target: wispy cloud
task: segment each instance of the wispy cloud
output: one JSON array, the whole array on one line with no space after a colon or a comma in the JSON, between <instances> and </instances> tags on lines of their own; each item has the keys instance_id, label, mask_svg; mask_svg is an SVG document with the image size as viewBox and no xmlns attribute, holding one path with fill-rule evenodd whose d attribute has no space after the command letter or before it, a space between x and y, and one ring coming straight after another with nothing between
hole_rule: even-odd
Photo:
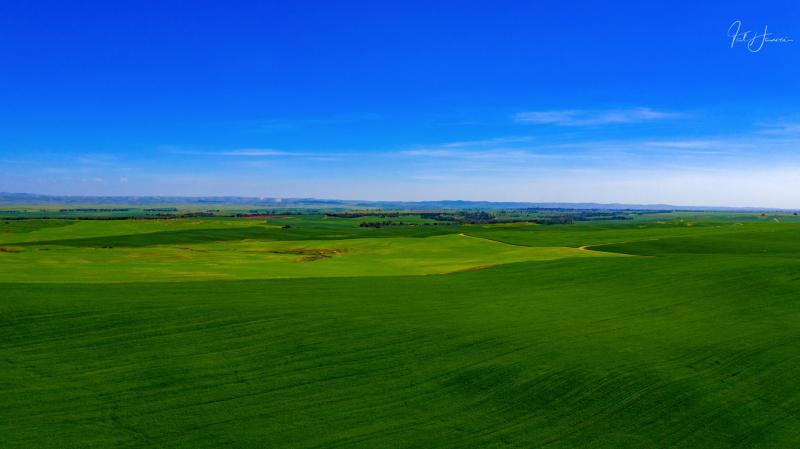
<instances>
[{"instance_id":1,"label":"wispy cloud","mask_svg":"<svg viewBox=\"0 0 800 449\"><path fill-rule=\"evenodd\" d=\"M317 151L312 152L302 151L298 152L280 150L269 148L246 148L219 150L200 150L166 147L166 151L173 154L251 159L262 158L301 158L320 162L331 161L353 158L403 156L429 158L468 158L483 159L537 157L534 153L525 149L533 141L533 137L527 136L510 136L476 140L457 141L427 145L415 145L395 150L383 152L377 151L373 152L355 151L335 152Z\"/></svg>"},{"instance_id":2,"label":"wispy cloud","mask_svg":"<svg viewBox=\"0 0 800 449\"><path fill-rule=\"evenodd\" d=\"M397 153L402 156L426 158L474 159L482 159L486 160L499 159L521 159L544 158L552 157L552 155L540 154L529 150L501 149L470 150L466 150L435 148L421 148L417 149L404 150Z\"/></svg>"},{"instance_id":3,"label":"wispy cloud","mask_svg":"<svg viewBox=\"0 0 800 449\"><path fill-rule=\"evenodd\" d=\"M257 159L277 159L281 158L292 159L299 159L311 161L335 161L350 157L356 157L373 156L376 154L368 153L349 152L299 151L288 151L266 148L246 148L219 150L202 150L186 149L171 147L163 147L166 151L172 154L192 156L204 156L234 159L251 161L254 163L240 164L243 166L249 166L254 167L258 166Z\"/></svg>"},{"instance_id":4,"label":"wispy cloud","mask_svg":"<svg viewBox=\"0 0 800 449\"><path fill-rule=\"evenodd\" d=\"M642 143L643 146L657 149L667 150L674 154L680 154L689 155L693 154L700 155L732 155L737 154L737 150L741 150L752 149L753 145L749 142L730 139L724 140L717 140L690 139L686 140L669 140L647 141Z\"/></svg>"},{"instance_id":5,"label":"wispy cloud","mask_svg":"<svg viewBox=\"0 0 800 449\"><path fill-rule=\"evenodd\" d=\"M313 154L312 153L298 152L293 152L264 148L246 148L222 150L202 150L186 149L171 147L166 147L166 151L173 154L183 155L204 156L246 157L305 157Z\"/></svg>"},{"instance_id":6,"label":"wispy cloud","mask_svg":"<svg viewBox=\"0 0 800 449\"><path fill-rule=\"evenodd\" d=\"M67 168L61 167L46 167L41 169L41 173L46 174L57 175L66 174L70 174L75 172L75 170Z\"/></svg>"},{"instance_id":7,"label":"wispy cloud","mask_svg":"<svg viewBox=\"0 0 800 449\"><path fill-rule=\"evenodd\" d=\"M299 131L306 128L323 128L345 126L382 119L381 115L374 113L361 113L363 114L336 115L325 117L317 117L290 119L270 119L241 123L236 126L242 127L251 132L257 132Z\"/></svg>"},{"instance_id":8,"label":"wispy cloud","mask_svg":"<svg viewBox=\"0 0 800 449\"><path fill-rule=\"evenodd\" d=\"M798 161L797 150L800 146L800 139L784 136L773 136L755 133L735 136L719 136L664 138L637 138L606 140L572 140L565 141L541 138L535 141L531 138L519 139L501 138L447 143L406 148L395 153L413 162L423 164L418 166L437 170L485 172L503 171L509 174L534 169L556 169L560 170L586 168L606 170L624 168L694 169L701 170L709 165L721 167L760 166Z\"/></svg>"},{"instance_id":9,"label":"wispy cloud","mask_svg":"<svg viewBox=\"0 0 800 449\"><path fill-rule=\"evenodd\" d=\"M719 148L725 143L719 140L660 140L658 141L648 141L644 144L651 147L665 148L686 149L715 149Z\"/></svg>"},{"instance_id":10,"label":"wispy cloud","mask_svg":"<svg viewBox=\"0 0 800 449\"><path fill-rule=\"evenodd\" d=\"M637 108L602 110L561 110L520 112L513 116L514 121L525 124L539 124L565 126L588 126L635 123L680 118L683 114L659 111L644 107Z\"/></svg>"},{"instance_id":11,"label":"wispy cloud","mask_svg":"<svg viewBox=\"0 0 800 449\"><path fill-rule=\"evenodd\" d=\"M477 147L527 143L532 142L535 138L531 136L506 136L504 137L498 137L478 140L458 141L440 144L440 146L450 148L460 148Z\"/></svg>"},{"instance_id":12,"label":"wispy cloud","mask_svg":"<svg viewBox=\"0 0 800 449\"><path fill-rule=\"evenodd\" d=\"M258 157L281 156L303 156L304 154L281 151L269 149L246 148L248 149L241 149L217 152L212 154L224 156L249 157Z\"/></svg>"},{"instance_id":13,"label":"wispy cloud","mask_svg":"<svg viewBox=\"0 0 800 449\"><path fill-rule=\"evenodd\" d=\"M766 134L782 136L796 136L800 135L800 121L795 122L789 121L779 121L774 123L762 124L761 127L761 131Z\"/></svg>"},{"instance_id":14,"label":"wispy cloud","mask_svg":"<svg viewBox=\"0 0 800 449\"><path fill-rule=\"evenodd\" d=\"M512 136L466 141L458 141L427 145L418 145L392 153L401 156L424 158L476 159L525 159L543 157L548 157L529 150L534 138L529 136Z\"/></svg>"},{"instance_id":15,"label":"wispy cloud","mask_svg":"<svg viewBox=\"0 0 800 449\"><path fill-rule=\"evenodd\" d=\"M116 158L114 155L108 154L85 154L77 157L77 160L80 164L94 166L105 167L110 166L115 164Z\"/></svg>"}]
</instances>

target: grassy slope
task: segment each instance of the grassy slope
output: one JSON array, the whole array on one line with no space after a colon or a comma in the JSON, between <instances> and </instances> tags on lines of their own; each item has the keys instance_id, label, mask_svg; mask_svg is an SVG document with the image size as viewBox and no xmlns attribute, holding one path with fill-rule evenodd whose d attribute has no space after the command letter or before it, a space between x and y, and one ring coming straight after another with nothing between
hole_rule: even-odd
<instances>
[{"instance_id":1,"label":"grassy slope","mask_svg":"<svg viewBox=\"0 0 800 449\"><path fill-rule=\"evenodd\" d=\"M512 244L531 246L573 246L594 245L679 236L697 236L734 232L740 232L746 228L764 229L776 226L797 226L788 224L763 223L699 222L655 222L629 223L623 222L601 223L582 223L570 225L539 226L535 225L493 226L476 226L466 230L470 235L481 236Z\"/></svg>"},{"instance_id":2,"label":"grassy slope","mask_svg":"<svg viewBox=\"0 0 800 449\"><path fill-rule=\"evenodd\" d=\"M734 254L751 256L780 257L800 258L800 227L793 225L757 227L742 227L738 232L699 236L695 235L658 238L617 244L592 246L592 248L602 251L618 252L643 255L708 254Z\"/></svg>"},{"instance_id":3,"label":"grassy slope","mask_svg":"<svg viewBox=\"0 0 800 449\"><path fill-rule=\"evenodd\" d=\"M111 248L55 245L6 246L7 252L0 252L0 282L100 282L202 280L207 279L254 279L298 277L357 276L373 276L444 273L518 261L555 259L570 257L618 256L618 254L587 251L564 247L522 247L469 236L444 235L425 238L403 238L397 237L337 240L263 241L256 240L194 243L186 242L171 245L115 247ZM192 232L196 237L205 235L204 231ZM240 235L238 229L225 236Z\"/></svg>"},{"instance_id":4,"label":"grassy slope","mask_svg":"<svg viewBox=\"0 0 800 449\"><path fill-rule=\"evenodd\" d=\"M656 239L597 248L659 257L589 258L517 263L450 275L134 284L0 284L0 430L4 448L135 447L456 447L686 447L796 447L800 441L800 302L800 260L795 253L797 229L787 224L754 224L750 227L698 227L695 236L670 238L670 231ZM565 236L568 230L555 228L549 244L571 240L577 247L599 237ZM632 227L627 238L615 227L620 242L641 237ZM784 250L773 257L762 252L765 247Z\"/></svg>"}]
</instances>

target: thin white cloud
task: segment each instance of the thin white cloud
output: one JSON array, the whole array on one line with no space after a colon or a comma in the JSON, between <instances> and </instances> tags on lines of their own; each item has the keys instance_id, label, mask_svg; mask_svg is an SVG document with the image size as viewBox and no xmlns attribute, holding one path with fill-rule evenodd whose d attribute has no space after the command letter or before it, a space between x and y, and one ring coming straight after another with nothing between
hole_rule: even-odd
<instances>
[{"instance_id":1,"label":"thin white cloud","mask_svg":"<svg viewBox=\"0 0 800 449\"><path fill-rule=\"evenodd\" d=\"M244 128L250 132L261 133L265 132L296 131L311 127L334 127L351 125L381 119L381 115L374 113L361 113L363 114L337 115L325 117L315 117L292 119L268 119L264 120L239 123L235 126Z\"/></svg>"},{"instance_id":2,"label":"thin white cloud","mask_svg":"<svg viewBox=\"0 0 800 449\"><path fill-rule=\"evenodd\" d=\"M767 134L783 136L796 136L800 135L800 122L778 121L778 122L766 124L761 125L763 133Z\"/></svg>"},{"instance_id":3,"label":"thin white cloud","mask_svg":"<svg viewBox=\"0 0 800 449\"><path fill-rule=\"evenodd\" d=\"M60 174L69 174L74 172L75 171L68 168L58 167L46 167L42 169L42 173L47 174L59 175Z\"/></svg>"},{"instance_id":4,"label":"thin white cloud","mask_svg":"<svg viewBox=\"0 0 800 449\"><path fill-rule=\"evenodd\" d=\"M407 148L390 154L406 158L411 162L423 164L418 166L450 171L467 170L475 172L504 170L509 174L519 170L590 167L607 169L618 168L665 168L706 167L757 166L793 163L799 161L797 151L800 147L800 139L751 133L737 136L709 136L698 138L629 139L559 142L548 141L527 143L526 142L492 145L492 142L504 142L504 138L457 142Z\"/></svg>"},{"instance_id":5,"label":"thin white cloud","mask_svg":"<svg viewBox=\"0 0 800 449\"><path fill-rule=\"evenodd\" d=\"M218 152L213 154L225 156L252 157L277 156L291 156L302 155L304 154L293 153L269 149L246 148L248 149L241 149Z\"/></svg>"},{"instance_id":6,"label":"thin white cloud","mask_svg":"<svg viewBox=\"0 0 800 449\"><path fill-rule=\"evenodd\" d=\"M509 136L507 137L500 137L485 139L465 141L458 141L439 144L439 146L449 148L464 148L477 147L492 146L512 144L527 143L535 139L531 136Z\"/></svg>"},{"instance_id":7,"label":"thin white cloud","mask_svg":"<svg viewBox=\"0 0 800 449\"><path fill-rule=\"evenodd\" d=\"M81 164L85 165L102 167L106 167L114 165L116 158L114 155L108 154L85 154L77 157L77 161Z\"/></svg>"},{"instance_id":8,"label":"thin white cloud","mask_svg":"<svg viewBox=\"0 0 800 449\"><path fill-rule=\"evenodd\" d=\"M663 140L659 141L651 141L645 142L645 145L653 147L665 148L688 149L717 149L724 143L719 140Z\"/></svg>"},{"instance_id":9,"label":"thin white cloud","mask_svg":"<svg viewBox=\"0 0 800 449\"><path fill-rule=\"evenodd\" d=\"M727 140L693 140L671 140L649 141L643 142L643 146L669 151L674 154L683 154L688 155L692 154L701 155L731 155L738 154L737 150L740 151L749 147L747 142ZM764 145L764 142L759 143Z\"/></svg>"},{"instance_id":10,"label":"thin white cloud","mask_svg":"<svg viewBox=\"0 0 800 449\"><path fill-rule=\"evenodd\" d=\"M405 150L397 153L402 156L428 158L474 159L494 160L503 159L530 159L549 158L554 156L552 155L542 154L527 150L513 149L497 149L475 150L455 150L436 148L422 148L420 149Z\"/></svg>"},{"instance_id":11,"label":"thin white cloud","mask_svg":"<svg viewBox=\"0 0 800 449\"><path fill-rule=\"evenodd\" d=\"M444 149L417 149L413 150L409 150L401 151L397 154L404 156L417 157L432 157L436 158L445 157L455 157L464 153L463 151L450 150Z\"/></svg>"},{"instance_id":12,"label":"thin white cloud","mask_svg":"<svg viewBox=\"0 0 800 449\"><path fill-rule=\"evenodd\" d=\"M549 157L531 150L530 146L534 138L529 136L512 136L466 141L458 141L427 145L419 145L389 154L408 157L429 158L474 159L525 159Z\"/></svg>"},{"instance_id":13,"label":"thin white cloud","mask_svg":"<svg viewBox=\"0 0 800 449\"><path fill-rule=\"evenodd\" d=\"M658 111L644 107L637 108L602 110L572 110L538 111L520 112L513 116L514 121L525 124L539 124L565 126L588 126L636 123L680 118L682 115L678 113Z\"/></svg>"},{"instance_id":14,"label":"thin white cloud","mask_svg":"<svg viewBox=\"0 0 800 449\"><path fill-rule=\"evenodd\" d=\"M306 157L329 156L329 154L325 154L305 152L294 152L278 150L266 148L245 148L225 150L216 150L208 151L185 149L167 147L168 153L183 155L209 156L242 157Z\"/></svg>"}]
</instances>

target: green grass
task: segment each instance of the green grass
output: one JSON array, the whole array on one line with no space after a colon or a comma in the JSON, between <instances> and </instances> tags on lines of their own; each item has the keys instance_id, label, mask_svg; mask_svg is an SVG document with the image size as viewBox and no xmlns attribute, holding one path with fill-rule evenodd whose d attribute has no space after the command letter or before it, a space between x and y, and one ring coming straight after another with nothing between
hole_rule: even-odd
<instances>
[{"instance_id":1,"label":"green grass","mask_svg":"<svg viewBox=\"0 0 800 449\"><path fill-rule=\"evenodd\" d=\"M721 232L716 234L699 236L691 235L676 237L662 237L617 244L592 246L595 250L645 255L700 254L732 254L745 255L751 257L761 256L766 257L789 257L796 258L800 257L800 227L796 225L785 225L753 228L752 226L732 232Z\"/></svg>"},{"instance_id":2,"label":"green grass","mask_svg":"<svg viewBox=\"0 0 800 449\"><path fill-rule=\"evenodd\" d=\"M262 234L249 232L250 228L242 228L230 233L217 233L213 230L184 232L181 239L154 239L157 245L144 246L143 241L150 235L144 234L133 244L110 247L64 246L60 243L4 246L6 252L0 252L0 282L96 282L169 281L216 279L260 279L295 277L374 276L421 274L438 274L480 268L505 263L533 260L549 260L570 257L620 256L619 254L580 250L568 247L528 247L511 245L486 239L454 234L422 238L392 237L337 240L302 240L280 241L250 239ZM187 234L196 237L196 244L185 240ZM211 236L218 236L224 240L212 242ZM125 243L133 243L133 239L125 235ZM232 242L234 236L238 236L240 241Z\"/></svg>"},{"instance_id":3,"label":"green grass","mask_svg":"<svg viewBox=\"0 0 800 449\"><path fill-rule=\"evenodd\" d=\"M199 232L211 229L224 229L232 231L240 228L267 227L263 220L256 220L244 219L240 220L215 218L211 219L138 220L116 220L112 221L98 220L62 220L58 219L38 220L14 220L0 221L0 240L3 244L28 242L37 241L99 239L106 239L119 236L134 236L144 234L167 233L173 233L182 231ZM275 228L280 226L270 224L269 228Z\"/></svg>"},{"instance_id":4,"label":"green grass","mask_svg":"<svg viewBox=\"0 0 800 449\"><path fill-rule=\"evenodd\" d=\"M800 445L800 238L800 225L714 216L689 225L684 222L585 223L569 226L482 226L361 229L340 220L303 217L287 230L247 222L188 224L107 222L64 226L0 233L0 246L22 250L0 255L0 445L4 448L250 448L376 448L395 447L444 448L786 448ZM168 282L170 270L213 270L232 272L235 278ZM320 249L347 248L347 252L312 261L296 262ZM309 270L292 279L267 279L281 270ZM274 238L277 231L320 237L315 239ZM129 243L105 249L95 246L108 237ZM195 249L187 259L172 259L182 244ZM48 257L57 262L49 273L44 266ZM576 248L596 244L597 254ZM28 257L17 267L9 260ZM174 233L195 239L176 241ZM133 267L153 270L136 275ZM69 258L88 258L84 265Z\"/></svg>"}]
</instances>

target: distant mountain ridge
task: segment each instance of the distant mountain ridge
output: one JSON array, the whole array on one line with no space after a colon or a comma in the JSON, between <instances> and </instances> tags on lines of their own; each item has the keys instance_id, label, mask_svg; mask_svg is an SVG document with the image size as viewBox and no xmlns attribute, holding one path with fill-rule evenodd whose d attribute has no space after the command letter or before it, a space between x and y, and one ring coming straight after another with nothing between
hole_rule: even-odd
<instances>
[{"instance_id":1,"label":"distant mountain ridge","mask_svg":"<svg viewBox=\"0 0 800 449\"><path fill-rule=\"evenodd\" d=\"M452 209L580 209L676 211L719 211L742 212L778 211L792 211L793 209L748 207L704 206L685 206L661 204L584 203L552 202L507 202L452 200L426 201L376 201L300 198L255 197L233 196L79 196L0 192L0 205L43 205L106 204L136 206L173 204L182 205L231 205L265 206L276 208L307 207L409 209L417 210Z\"/></svg>"}]
</instances>

